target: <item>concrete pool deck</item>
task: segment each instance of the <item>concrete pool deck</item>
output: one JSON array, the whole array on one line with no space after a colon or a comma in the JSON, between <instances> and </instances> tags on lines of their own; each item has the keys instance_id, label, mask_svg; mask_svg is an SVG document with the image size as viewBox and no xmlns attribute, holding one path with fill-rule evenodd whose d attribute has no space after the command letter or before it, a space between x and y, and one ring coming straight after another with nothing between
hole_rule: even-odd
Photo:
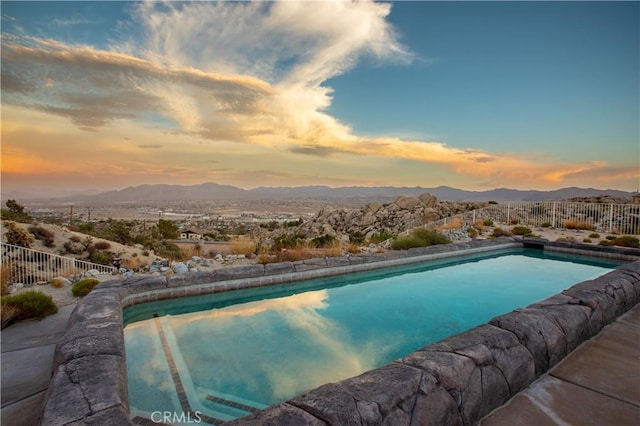
<instances>
[{"instance_id":1,"label":"concrete pool deck","mask_svg":"<svg viewBox=\"0 0 640 426\"><path fill-rule=\"evenodd\" d=\"M606 327L597 335L584 343L548 372L510 400L480 421L480 426L570 425L617 426L640 424L640 303Z\"/></svg>"},{"instance_id":2,"label":"concrete pool deck","mask_svg":"<svg viewBox=\"0 0 640 426\"><path fill-rule=\"evenodd\" d=\"M494 319L490 323L424 348L396 362L340 383L327 385L243 419L235 420L232 424L343 424L342 420L353 419L355 424L392 422L411 419L419 424L443 424L442 418L434 415L453 415L454 424L472 424L527 386L581 343L593 336L640 301L640 262L635 262L608 274L606 278L577 284L563 293L531 306ZM317 260L295 264L290 263L238 268L204 276L142 277L127 281L102 283L76 307L55 351L52 376L41 413L42 425L88 424L130 424L126 382L126 369L122 328L122 309L132 304L183 296L235 290L249 283L253 286L263 286L326 273L328 268L342 273L375 268L374 263L400 264L410 257L412 262L539 243L507 239L499 241L452 245L374 256ZM640 250L623 250L599 254L610 258L611 253L638 259ZM436 358L455 362L461 370L444 369ZM555 245L557 249L580 252L580 247L569 244ZM477 384L478 389L465 389L458 373L467 374L465 383ZM440 402L441 413L432 413L435 402Z\"/></svg>"},{"instance_id":3,"label":"concrete pool deck","mask_svg":"<svg viewBox=\"0 0 640 426\"><path fill-rule=\"evenodd\" d=\"M58 312L40 321L34 320L21 321L6 328L0 334L1 359L1 395L2 407L0 411L0 424L16 426L26 426L35 425L44 401L47 388L51 379L51 370L56 346L65 332L67 323L75 304L60 307Z\"/></svg>"}]
</instances>

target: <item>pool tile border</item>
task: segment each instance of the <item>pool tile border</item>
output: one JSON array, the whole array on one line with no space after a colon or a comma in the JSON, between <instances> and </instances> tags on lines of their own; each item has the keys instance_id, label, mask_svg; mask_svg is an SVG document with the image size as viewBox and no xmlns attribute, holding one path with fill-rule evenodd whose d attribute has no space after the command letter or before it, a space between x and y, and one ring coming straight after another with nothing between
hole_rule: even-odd
<instances>
[{"instance_id":1,"label":"pool tile border","mask_svg":"<svg viewBox=\"0 0 640 426\"><path fill-rule=\"evenodd\" d=\"M66 332L56 349L51 380L38 423L44 425L93 424L115 425L132 424L129 418L124 340L122 325L122 309L132 305L171 298L206 294L374 269L523 246L537 246L546 250L619 258L630 262L596 279L583 282L543 301L495 318L488 323L430 345L382 367L339 382L327 384L282 403L229 423L233 425L294 424L472 424L524 388L584 341L588 339L640 301L640 250L569 243L555 243L538 239L509 239L501 238L383 253L239 267L182 275L131 278L102 283L80 302L70 317Z\"/></svg>"}]
</instances>

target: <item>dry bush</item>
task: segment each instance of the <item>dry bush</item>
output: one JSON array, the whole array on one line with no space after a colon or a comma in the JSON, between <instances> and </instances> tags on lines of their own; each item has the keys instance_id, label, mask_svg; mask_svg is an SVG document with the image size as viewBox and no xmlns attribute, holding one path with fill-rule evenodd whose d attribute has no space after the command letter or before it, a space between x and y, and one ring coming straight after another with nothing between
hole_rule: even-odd
<instances>
[{"instance_id":1,"label":"dry bush","mask_svg":"<svg viewBox=\"0 0 640 426\"><path fill-rule=\"evenodd\" d=\"M64 284L62 280L56 277L57 278L53 278L50 283L52 287L56 288L60 288L64 287Z\"/></svg>"},{"instance_id":2,"label":"dry bush","mask_svg":"<svg viewBox=\"0 0 640 426\"><path fill-rule=\"evenodd\" d=\"M453 229L458 229L462 228L463 224L462 220L459 218L454 218L447 223L442 225L437 228L438 231Z\"/></svg>"},{"instance_id":3,"label":"dry bush","mask_svg":"<svg viewBox=\"0 0 640 426\"><path fill-rule=\"evenodd\" d=\"M511 236L511 232L509 230L505 230L501 228L497 227L499 228L494 228L493 233L492 231L492 236L496 238L506 236L504 237L508 237Z\"/></svg>"},{"instance_id":4,"label":"dry bush","mask_svg":"<svg viewBox=\"0 0 640 426\"><path fill-rule=\"evenodd\" d=\"M264 246L260 246L260 248L258 254L258 262L262 264L273 263L278 261L275 255L271 254L268 249Z\"/></svg>"},{"instance_id":5,"label":"dry bush","mask_svg":"<svg viewBox=\"0 0 640 426\"><path fill-rule=\"evenodd\" d=\"M28 231L35 236L36 239L41 240L46 247L55 247L54 240L55 234L51 231L47 229L36 224L28 228Z\"/></svg>"},{"instance_id":6,"label":"dry bush","mask_svg":"<svg viewBox=\"0 0 640 426\"><path fill-rule=\"evenodd\" d=\"M122 265L122 266L131 270L136 270L140 267L142 262L141 261L138 257L134 257L130 259L124 259Z\"/></svg>"},{"instance_id":7,"label":"dry bush","mask_svg":"<svg viewBox=\"0 0 640 426\"><path fill-rule=\"evenodd\" d=\"M8 229L5 233L7 244L14 245L26 248L30 248L32 244L35 240L34 236L18 225L14 222L10 221L5 222L5 227Z\"/></svg>"},{"instance_id":8,"label":"dry bush","mask_svg":"<svg viewBox=\"0 0 640 426\"><path fill-rule=\"evenodd\" d=\"M96 249L101 250L107 250L111 248L111 244L107 241L98 241L93 245Z\"/></svg>"},{"instance_id":9,"label":"dry bush","mask_svg":"<svg viewBox=\"0 0 640 426\"><path fill-rule=\"evenodd\" d=\"M557 239L556 238L556 242L570 242L574 243L578 242L574 237L570 236L564 236Z\"/></svg>"},{"instance_id":10,"label":"dry bush","mask_svg":"<svg viewBox=\"0 0 640 426\"><path fill-rule=\"evenodd\" d=\"M568 229L577 230L593 230L594 228L593 224L590 223L585 221L571 220L565 220L563 223L564 228Z\"/></svg>"},{"instance_id":11,"label":"dry bush","mask_svg":"<svg viewBox=\"0 0 640 426\"><path fill-rule=\"evenodd\" d=\"M279 261L292 261L290 262L297 261L307 259L314 257L310 249L304 246L299 246L293 248L287 249L283 249L279 254L275 254Z\"/></svg>"},{"instance_id":12,"label":"dry bush","mask_svg":"<svg viewBox=\"0 0 640 426\"><path fill-rule=\"evenodd\" d=\"M265 252L258 254L258 261L259 263L264 265L265 264L278 262L278 261L275 255L272 255L266 252Z\"/></svg>"},{"instance_id":13,"label":"dry bush","mask_svg":"<svg viewBox=\"0 0 640 426\"><path fill-rule=\"evenodd\" d=\"M0 311L1 328L3 329L12 323L18 316L20 312L19 307L12 305L7 304L2 306L2 308Z\"/></svg>"},{"instance_id":14,"label":"dry bush","mask_svg":"<svg viewBox=\"0 0 640 426\"><path fill-rule=\"evenodd\" d=\"M478 230L481 235L487 225L485 225L485 219L477 219L474 224L474 227Z\"/></svg>"},{"instance_id":15,"label":"dry bush","mask_svg":"<svg viewBox=\"0 0 640 426\"><path fill-rule=\"evenodd\" d=\"M230 249L231 254L237 255L242 254L247 256L251 255L255 252L256 248L256 242L246 237L238 237L231 242Z\"/></svg>"},{"instance_id":16,"label":"dry bush","mask_svg":"<svg viewBox=\"0 0 640 426\"><path fill-rule=\"evenodd\" d=\"M3 296L8 294L9 279L11 272L11 265L8 263L3 263L0 267L0 281L1 289L0 294Z\"/></svg>"},{"instance_id":17,"label":"dry bush","mask_svg":"<svg viewBox=\"0 0 640 426\"><path fill-rule=\"evenodd\" d=\"M342 249L341 245L337 240L335 243L329 246L322 249L322 252L323 256L328 257L340 257L342 254Z\"/></svg>"},{"instance_id":18,"label":"dry bush","mask_svg":"<svg viewBox=\"0 0 640 426\"><path fill-rule=\"evenodd\" d=\"M202 246L199 244L189 244L189 245L185 247L183 245L182 250L186 259L190 259L194 256L201 256L202 252ZM247 254L245 253L235 253L238 254Z\"/></svg>"},{"instance_id":19,"label":"dry bush","mask_svg":"<svg viewBox=\"0 0 640 426\"><path fill-rule=\"evenodd\" d=\"M345 250L349 253L354 254L358 254L362 252L361 247L360 245L350 243L346 246Z\"/></svg>"}]
</instances>

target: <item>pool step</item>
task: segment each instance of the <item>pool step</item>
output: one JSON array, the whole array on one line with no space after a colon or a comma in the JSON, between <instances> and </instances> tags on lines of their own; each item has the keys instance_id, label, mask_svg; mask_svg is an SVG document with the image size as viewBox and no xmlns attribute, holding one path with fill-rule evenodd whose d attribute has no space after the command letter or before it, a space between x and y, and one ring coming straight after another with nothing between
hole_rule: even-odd
<instances>
[{"instance_id":1,"label":"pool step","mask_svg":"<svg viewBox=\"0 0 640 426\"><path fill-rule=\"evenodd\" d=\"M209 401L226 406L244 411L248 413L254 413L261 410L261 408L259 408L244 404L232 401L212 395L207 395L206 398Z\"/></svg>"}]
</instances>

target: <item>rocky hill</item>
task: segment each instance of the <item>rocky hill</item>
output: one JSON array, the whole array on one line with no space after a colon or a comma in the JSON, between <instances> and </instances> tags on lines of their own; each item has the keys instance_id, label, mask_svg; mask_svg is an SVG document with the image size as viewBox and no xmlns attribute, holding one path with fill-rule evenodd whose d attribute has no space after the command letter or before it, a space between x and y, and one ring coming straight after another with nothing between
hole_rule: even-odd
<instances>
[{"instance_id":1,"label":"rocky hill","mask_svg":"<svg viewBox=\"0 0 640 426\"><path fill-rule=\"evenodd\" d=\"M327 207L321 210L311 219L299 226L298 232L309 237L318 236L327 234L342 240L347 239L350 233L361 232L368 240L374 233L388 233L394 235L410 230L430 222L471 210L486 206L486 203L438 201L436 197L428 193L424 193L418 196L400 196L390 203L371 202L359 208L349 209L344 208L338 209Z\"/></svg>"}]
</instances>

